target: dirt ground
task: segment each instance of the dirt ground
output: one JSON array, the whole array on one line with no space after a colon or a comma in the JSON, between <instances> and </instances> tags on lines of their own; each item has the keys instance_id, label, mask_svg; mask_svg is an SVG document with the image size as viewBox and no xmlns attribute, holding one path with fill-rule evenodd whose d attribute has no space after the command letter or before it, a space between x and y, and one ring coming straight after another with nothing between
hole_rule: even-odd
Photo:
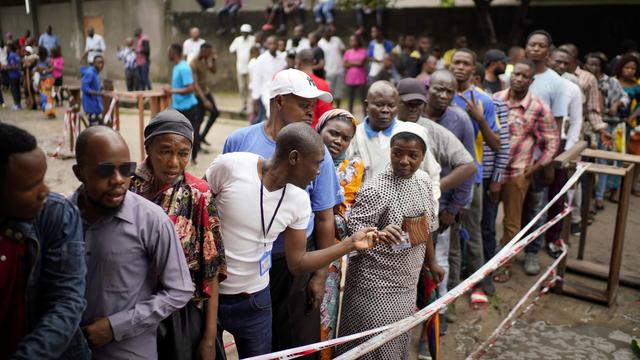
<instances>
[{"instance_id":1,"label":"dirt ground","mask_svg":"<svg viewBox=\"0 0 640 360\"><path fill-rule=\"evenodd\" d=\"M631 337L640 338L640 289L621 287L618 294L617 303L611 307L607 307L553 293L547 295L509 331L501 337L492 351L485 355L485 359L536 359L540 358L557 359L634 359L629 346ZM459 320L449 325L448 332L442 339L442 359L463 359L479 345L493 330L536 279L525 275L517 263L512 280L505 284L497 284L498 295L491 301L492 305L485 310L475 311L470 309L468 295L464 295L455 303ZM42 113L27 111L12 112L8 109L0 109L0 121L18 125L33 133L38 139L40 147L47 152L53 152L60 143L63 132L62 109L58 108L58 119L48 121ZM586 259L608 264L613 233L616 206L608 202L605 211L598 215L595 222L590 226L587 244ZM639 274L640 226L640 198L632 197L629 210L622 270ZM188 170L197 176L202 176L208 166L221 149L225 137L235 129L245 126L245 122L235 120L219 119L213 127L206 140L213 145L206 148L209 154L200 154L197 165L190 165ZM49 157L46 181L52 190L68 195L79 185L71 170L74 159L61 160ZM133 160L139 161L139 147L137 117L132 110L122 109L121 132L129 145ZM412 359L416 359L418 330L413 330ZM540 256L543 269L552 262L552 258L542 252ZM233 97L218 99L219 104L238 103ZM572 237L571 257L575 257L577 239ZM589 282L604 288L605 282L589 280ZM230 359L235 358L234 347L230 346ZM570 274L569 278L576 279L578 275ZM227 335L226 342L232 342L231 338Z\"/></svg>"}]
</instances>

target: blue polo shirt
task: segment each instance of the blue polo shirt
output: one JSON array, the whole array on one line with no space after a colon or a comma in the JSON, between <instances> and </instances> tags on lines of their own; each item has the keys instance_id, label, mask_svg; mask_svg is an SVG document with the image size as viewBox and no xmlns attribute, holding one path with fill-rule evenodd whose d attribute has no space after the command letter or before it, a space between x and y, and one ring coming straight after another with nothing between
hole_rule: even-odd
<instances>
[{"instance_id":1,"label":"blue polo shirt","mask_svg":"<svg viewBox=\"0 0 640 360\"><path fill-rule=\"evenodd\" d=\"M325 146L325 156L320 168L320 173L305 190L306 190L310 198L312 211L306 233L308 238L313 232L314 226L314 212L321 211L332 208L336 205L343 202L343 198L331 155ZM259 155L265 159L269 158L274 154L276 143L266 135L264 128L264 123L259 123L251 126L236 130L226 139L222 153L239 152L249 152ZM282 233L274 243L272 253L277 254L284 253L284 243ZM260 211L257 202L256 204L256 211Z\"/></svg>"},{"instance_id":2,"label":"blue polo shirt","mask_svg":"<svg viewBox=\"0 0 640 360\"><path fill-rule=\"evenodd\" d=\"M193 74L191 68L184 59L174 66L172 73L172 80L171 87L174 89L179 88L177 89L185 88L192 84L193 84ZM188 110L197 104L197 101L195 91L187 94L182 94L172 93L172 105L175 110Z\"/></svg>"},{"instance_id":3,"label":"blue polo shirt","mask_svg":"<svg viewBox=\"0 0 640 360\"><path fill-rule=\"evenodd\" d=\"M10 52L7 59L7 64L12 67L12 68L8 70L8 74L10 79L19 79L21 76L21 70L20 72L21 64L21 60L19 55L15 52Z\"/></svg>"},{"instance_id":4,"label":"blue polo shirt","mask_svg":"<svg viewBox=\"0 0 640 360\"><path fill-rule=\"evenodd\" d=\"M92 65L80 67L81 75L82 105L84 112L88 114L101 114L103 110L102 100L101 96L93 95L89 93L89 90L96 92L100 91L101 87L101 80L98 72Z\"/></svg>"},{"instance_id":5,"label":"blue polo shirt","mask_svg":"<svg viewBox=\"0 0 640 360\"><path fill-rule=\"evenodd\" d=\"M462 98L462 96L471 101L471 94L472 92L477 105L483 113L484 117L492 131L497 133L499 129L497 123L497 119L495 109L492 98L482 90L473 85L471 87L462 93L458 93L454 98L453 103L462 109L466 109L466 103ZM477 170L475 176L475 183L478 184L482 183L482 178L483 170L482 166L483 148L483 144L484 140L482 134L476 121L472 119L471 120L473 127L475 139L475 150Z\"/></svg>"}]
</instances>

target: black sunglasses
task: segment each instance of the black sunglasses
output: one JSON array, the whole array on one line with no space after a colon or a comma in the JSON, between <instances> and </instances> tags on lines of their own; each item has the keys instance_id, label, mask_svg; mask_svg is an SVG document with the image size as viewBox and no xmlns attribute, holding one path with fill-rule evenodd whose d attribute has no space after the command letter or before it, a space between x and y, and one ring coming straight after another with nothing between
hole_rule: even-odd
<instances>
[{"instance_id":1,"label":"black sunglasses","mask_svg":"<svg viewBox=\"0 0 640 360\"><path fill-rule=\"evenodd\" d=\"M101 178L107 178L111 177L116 169L122 177L128 177L132 176L135 172L137 166L136 162L126 162L116 166L116 165L110 163L98 164L95 168L95 173Z\"/></svg>"}]
</instances>

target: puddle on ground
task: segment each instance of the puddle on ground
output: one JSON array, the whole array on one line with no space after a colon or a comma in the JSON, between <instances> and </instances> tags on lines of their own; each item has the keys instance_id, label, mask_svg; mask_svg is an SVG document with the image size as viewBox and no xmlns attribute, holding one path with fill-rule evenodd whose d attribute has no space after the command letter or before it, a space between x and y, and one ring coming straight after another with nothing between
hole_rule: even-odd
<instances>
[{"instance_id":1,"label":"puddle on ground","mask_svg":"<svg viewBox=\"0 0 640 360\"><path fill-rule=\"evenodd\" d=\"M616 329L598 326L588 325L566 326L550 325L543 321L529 323L519 320L515 325L499 338L494 347L484 355L482 359L534 359L557 360L571 359L592 360L608 359L621 360L637 360L630 348L631 335Z\"/></svg>"}]
</instances>

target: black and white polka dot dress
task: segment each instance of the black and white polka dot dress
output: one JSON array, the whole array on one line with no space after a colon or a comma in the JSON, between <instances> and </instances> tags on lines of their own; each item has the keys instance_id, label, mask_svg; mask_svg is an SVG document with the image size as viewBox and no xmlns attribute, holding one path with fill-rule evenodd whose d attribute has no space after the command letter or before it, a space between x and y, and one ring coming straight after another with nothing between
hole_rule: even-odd
<instances>
[{"instance_id":1,"label":"black and white polka dot dress","mask_svg":"<svg viewBox=\"0 0 640 360\"><path fill-rule=\"evenodd\" d=\"M385 244L381 244L371 249L363 251L349 258L340 324L340 337L353 334L393 323L413 314L415 310L417 284L425 256L426 243L406 249L396 250ZM389 224L402 225L403 218L427 215L430 234L438 229L437 206L432 189L431 180L425 172L418 170L409 180L396 177L389 166L386 170L365 183L357 195L349 222L349 229L352 234L363 227L376 227L383 230ZM408 359L410 335L404 334L363 357L361 359ZM369 338L339 346L336 353L343 353Z\"/></svg>"}]
</instances>

